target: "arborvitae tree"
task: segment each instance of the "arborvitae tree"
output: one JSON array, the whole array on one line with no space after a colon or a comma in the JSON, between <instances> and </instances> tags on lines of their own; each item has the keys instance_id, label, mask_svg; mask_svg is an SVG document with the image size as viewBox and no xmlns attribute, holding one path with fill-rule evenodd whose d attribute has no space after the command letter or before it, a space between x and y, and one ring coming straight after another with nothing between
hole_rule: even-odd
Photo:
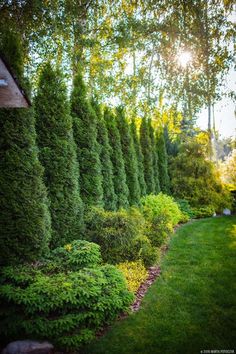
<instances>
[{"instance_id":1,"label":"arborvitae tree","mask_svg":"<svg viewBox=\"0 0 236 354\"><path fill-rule=\"evenodd\" d=\"M149 131L149 127L146 118L143 118L141 123L140 130L140 142L141 148L143 155L143 163L144 175L146 186L147 195L155 192L154 170L153 167L153 157L151 141Z\"/></svg>"},{"instance_id":2,"label":"arborvitae tree","mask_svg":"<svg viewBox=\"0 0 236 354\"><path fill-rule=\"evenodd\" d=\"M116 210L117 202L117 197L115 193L113 179L113 166L111 160L111 151L112 153L111 147L109 141L108 133L105 121L99 105L96 100L92 100L92 106L97 116L97 140L100 146L100 154L101 170L103 179L102 180L103 194L104 208L107 210L112 210L112 211Z\"/></svg>"},{"instance_id":3,"label":"arborvitae tree","mask_svg":"<svg viewBox=\"0 0 236 354\"><path fill-rule=\"evenodd\" d=\"M71 107L73 119L75 141L77 145L77 153L80 169L80 194L85 205L103 206L103 198L102 181L101 166L99 158L99 145L97 142L97 120L96 115L89 101L86 96L86 89L80 69L74 78L73 89L71 97Z\"/></svg>"},{"instance_id":4,"label":"arborvitae tree","mask_svg":"<svg viewBox=\"0 0 236 354\"><path fill-rule=\"evenodd\" d=\"M124 160L126 176L127 185L129 190L129 201L130 205L136 205L139 203L141 194L140 193L140 189L138 177L138 169L136 153L135 152L133 140L130 131L130 127L124 113L124 109L120 106L117 110L117 124L120 134L122 151Z\"/></svg>"},{"instance_id":5,"label":"arborvitae tree","mask_svg":"<svg viewBox=\"0 0 236 354\"><path fill-rule=\"evenodd\" d=\"M44 178L50 201L50 208L52 224L52 234L51 245L54 247L64 244L78 238L80 233L83 229L83 210L82 201L79 194L79 168L76 153L76 147L73 136L72 118L70 114L70 109L67 97L66 88L61 74L59 70L53 70L50 64L46 64L43 68L41 72L37 94L35 100L36 122L37 141L40 149L39 158L45 170Z\"/></svg>"},{"instance_id":6,"label":"arborvitae tree","mask_svg":"<svg viewBox=\"0 0 236 354\"><path fill-rule=\"evenodd\" d=\"M168 171L168 165L166 147L164 134L163 130L161 130L157 133L156 138L156 145L158 153L158 162L159 176L160 188L163 193L168 194L170 193L170 181Z\"/></svg>"},{"instance_id":7,"label":"arborvitae tree","mask_svg":"<svg viewBox=\"0 0 236 354\"><path fill-rule=\"evenodd\" d=\"M153 158L153 162L154 180L154 193L157 194L160 192L159 172L158 167L158 153L156 147L156 143L154 129L151 123L151 121L149 118L148 122L149 132L150 136L151 146Z\"/></svg>"},{"instance_id":8,"label":"arborvitae tree","mask_svg":"<svg viewBox=\"0 0 236 354\"><path fill-rule=\"evenodd\" d=\"M138 177L140 189L141 196L147 195L146 194L146 185L144 177L143 158L143 154L141 149L140 140L138 136L137 131L136 124L134 119L132 119L130 127L135 149L138 167Z\"/></svg>"},{"instance_id":9,"label":"arborvitae tree","mask_svg":"<svg viewBox=\"0 0 236 354\"><path fill-rule=\"evenodd\" d=\"M104 114L104 116L108 132L109 140L111 148L112 148L111 153L111 159L113 166L113 177L114 187L117 198L117 208L126 208L130 205L128 201L129 191L126 182L126 178L125 169L122 151L119 131L113 113L106 107Z\"/></svg>"},{"instance_id":10,"label":"arborvitae tree","mask_svg":"<svg viewBox=\"0 0 236 354\"><path fill-rule=\"evenodd\" d=\"M48 244L51 236L50 217L45 185L43 183L43 169L39 161L38 154L38 150L36 146L35 121L34 114L32 108L17 108L13 109L0 109L0 191L0 232L1 238L0 263L5 264L34 261L48 251ZM21 43L17 35L9 32L6 36L2 49L19 81L22 82L23 78L23 68L22 51Z\"/></svg>"}]
</instances>

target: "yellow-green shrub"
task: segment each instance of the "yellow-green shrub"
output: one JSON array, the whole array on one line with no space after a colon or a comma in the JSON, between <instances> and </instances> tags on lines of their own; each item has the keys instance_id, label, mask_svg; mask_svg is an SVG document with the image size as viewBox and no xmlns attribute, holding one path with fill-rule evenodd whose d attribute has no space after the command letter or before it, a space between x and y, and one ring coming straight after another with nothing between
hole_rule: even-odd
<instances>
[{"instance_id":1,"label":"yellow-green shrub","mask_svg":"<svg viewBox=\"0 0 236 354\"><path fill-rule=\"evenodd\" d=\"M148 274L148 273L143 264L141 260L134 262L126 262L118 264L117 267L123 274L125 277L127 282L128 290L135 293L138 289L141 283L147 278Z\"/></svg>"}]
</instances>

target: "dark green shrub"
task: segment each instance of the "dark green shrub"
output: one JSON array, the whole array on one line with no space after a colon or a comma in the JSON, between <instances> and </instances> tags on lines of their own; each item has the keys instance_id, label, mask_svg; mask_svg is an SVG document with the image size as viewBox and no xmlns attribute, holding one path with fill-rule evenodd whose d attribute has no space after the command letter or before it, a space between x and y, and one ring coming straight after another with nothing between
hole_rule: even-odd
<instances>
[{"instance_id":1,"label":"dark green shrub","mask_svg":"<svg viewBox=\"0 0 236 354\"><path fill-rule=\"evenodd\" d=\"M39 80L38 90L35 99L36 123L37 141L39 148L39 154L40 160L44 168L44 180L48 191L48 195L50 202L50 208L52 223L52 234L51 245L54 247L62 245L74 239L78 238L78 234L83 230L83 207L79 192L79 167L77 162L76 147L73 136L72 122L65 84L64 84L61 72L52 68L50 64L46 64L42 69Z\"/></svg>"},{"instance_id":2,"label":"dark green shrub","mask_svg":"<svg viewBox=\"0 0 236 354\"><path fill-rule=\"evenodd\" d=\"M100 250L100 246L94 243L89 242L84 240L75 240L69 244L68 244L63 247L59 247L55 249L51 252L51 257L52 262L63 269L67 269L72 271L76 271L83 268L87 267L89 268L97 265L101 263L102 261Z\"/></svg>"},{"instance_id":3,"label":"dark green shrub","mask_svg":"<svg viewBox=\"0 0 236 354\"><path fill-rule=\"evenodd\" d=\"M145 228L145 221L140 213L137 209L133 208L127 211L123 210L116 212L109 212L102 209L92 208L86 218L86 235L90 241L97 243L101 246L101 251L104 261L111 263L119 263L128 260L134 260L141 259L145 260L145 264L150 264L155 261L155 251L150 244L149 240L142 234Z\"/></svg>"},{"instance_id":4,"label":"dark green shrub","mask_svg":"<svg viewBox=\"0 0 236 354\"><path fill-rule=\"evenodd\" d=\"M182 214L178 206L171 197L161 193L157 195L149 195L145 197L141 198L141 210L146 220L146 233L148 237L151 241L153 245L158 247L163 244L170 233L173 232L173 227L181 220Z\"/></svg>"},{"instance_id":5,"label":"dark green shrub","mask_svg":"<svg viewBox=\"0 0 236 354\"><path fill-rule=\"evenodd\" d=\"M35 122L33 108L15 108L13 109L0 109L0 188L1 192L0 207L0 229L1 239L0 264L12 264L24 261L33 261L48 251L48 245L51 235L51 227L46 190L43 180L43 169L39 161L36 143ZM18 37L12 34L5 38L6 42L2 49L6 57L17 75L20 82L22 83L23 77L23 70L22 47Z\"/></svg>"},{"instance_id":6,"label":"dark green shrub","mask_svg":"<svg viewBox=\"0 0 236 354\"><path fill-rule=\"evenodd\" d=\"M128 197L129 193L128 187L126 181L126 177L125 168L119 132L114 115L110 109L106 108L104 112L104 117L108 133L110 146L111 146L111 159L113 167L113 179L114 187L117 198L117 209L122 208L127 208L129 205Z\"/></svg>"},{"instance_id":7,"label":"dark green shrub","mask_svg":"<svg viewBox=\"0 0 236 354\"><path fill-rule=\"evenodd\" d=\"M149 194L154 193L155 189L154 171L153 166L153 160L152 147L150 137L148 124L146 118L143 118L141 123L140 130L140 143L143 156L143 164L144 176L146 187L146 193Z\"/></svg>"},{"instance_id":8,"label":"dark green shrub","mask_svg":"<svg viewBox=\"0 0 236 354\"><path fill-rule=\"evenodd\" d=\"M101 165L99 157L100 148L97 139L97 117L87 97L86 89L81 72L79 70L74 78L72 94L71 95L71 110L73 119L74 135L75 142L77 146L77 154L80 170L80 195L85 205L89 205L103 206L103 197L102 182Z\"/></svg>"},{"instance_id":9,"label":"dark green shrub","mask_svg":"<svg viewBox=\"0 0 236 354\"><path fill-rule=\"evenodd\" d=\"M184 199L177 199L175 200L178 205L178 206L182 213L187 215L190 218L194 218L195 216L195 214L188 201Z\"/></svg>"},{"instance_id":10,"label":"dark green shrub","mask_svg":"<svg viewBox=\"0 0 236 354\"><path fill-rule=\"evenodd\" d=\"M141 196L147 195L146 194L146 185L144 177L143 155L141 148L140 141L139 137L137 133L137 129L136 124L134 119L132 119L130 127L131 129L131 134L133 139L136 155L138 167L138 177L140 189Z\"/></svg>"},{"instance_id":11,"label":"dark green shrub","mask_svg":"<svg viewBox=\"0 0 236 354\"><path fill-rule=\"evenodd\" d=\"M151 145L151 151L153 158L153 164L154 182L154 189L151 193L158 194L160 191L159 172L159 155L158 153L156 141L154 129L152 125L151 119L149 119L148 122L148 127Z\"/></svg>"},{"instance_id":12,"label":"dark green shrub","mask_svg":"<svg viewBox=\"0 0 236 354\"><path fill-rule=\"evenodd\" d=\"M116 210L117 202L117 197L115 193L114 185L113 178L114 180L113 170L113 166L111 161L111 157L112 149L110 145L109 140L107 128L102 114L101 109L97 102L93 99L92 104L97 116L97 140L100 146L100 158L101 166L102 180L103 194L104 208L107 210Z\"/></svg>"},{"instance_id":13,"label":"dark green shrub","mask_svg":"<svg viewBox=\"0 0 236 354\"><path fill-rule=\"evenodd\" d=\"M134 297L128 292L123 276L114 266L108 265L91 268L84 268L75 272L63 272L48 274L38 267L30 265L31 266L8 267L2 268L0 278L0 303L0 335L2 342L24 338L28 337L42 339L46 338L58 346L67 350L76 349L81 345L91 340L99 328L115 319L120 312L128 309Z\"/></svg>"},{"instance_id":14,"label":"dark green shrub","mask_svg":"<svg viewBox=\"0 0 236 354\"><path fill-rule=\"evenodd\" d=\"M166 194L170 194L170 180L168 172L168 159L166 149L165 138L164 133L161 129L157 134L156 139L156 146L158 153L158 164L159 176L160 188L162 192Z\"/></svg>"},{"instance_id":15,"label":"dark green shrub","mask_svg":"<svg viewBox=\"0 0 236 354\"><path fill-rule=\"evenodd\" d=\"M123 155L124 162L126 175L126 180L129 191L129 205L138 205L140 198L140 189L138 175L138 167L136 153L134 148L134 144L132 136L130 131L130 127L127 120L125 116L124 109L120 107L116 109L117 115L117 125L119 130L121 142L121 146Z\"/></svg>"}]
</instances>

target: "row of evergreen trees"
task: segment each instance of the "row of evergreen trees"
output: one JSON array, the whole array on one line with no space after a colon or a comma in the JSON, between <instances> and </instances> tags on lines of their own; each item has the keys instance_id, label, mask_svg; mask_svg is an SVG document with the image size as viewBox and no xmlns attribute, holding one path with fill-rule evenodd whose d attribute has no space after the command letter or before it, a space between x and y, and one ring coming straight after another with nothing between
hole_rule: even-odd
<instances>
[{"instance_id":1,"label":"row of evergreen trees","mask_svg":"<svg viewBox=\"0 0 236 354\"><path fill-rule=\"evenodd\" d=\"M123 108L119 107L116 111L106 108L102 111L97 101L88 99L84 82L80 71L74 78L71 101L68 102L66 88L60 71L46 63L41 71L33 109L0 109L0 139L1 161L0 181L2 190L0 223L2 239L2 263L10 263L25 260L34 260L46 251L49 243L54 247L79 238L84 229L83 215L86 208L91 205L103 207L108 210L115 210L138 204L141 196L152 193L169 192L169 181L167 169L167 161L164 136L162 132L155 133L150 120L142 119L139 135L135 120L128 122ZM13 58L18 49L13 45L5 54L9 57L19 79L23 79L23 71L18 59L14 64Z\"/></svg>"}]
</instances>

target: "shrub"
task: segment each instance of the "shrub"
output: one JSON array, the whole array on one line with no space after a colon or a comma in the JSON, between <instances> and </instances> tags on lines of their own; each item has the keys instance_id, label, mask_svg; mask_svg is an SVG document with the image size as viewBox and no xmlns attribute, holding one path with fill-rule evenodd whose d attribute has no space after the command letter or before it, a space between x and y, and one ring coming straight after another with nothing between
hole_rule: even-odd
<instances>
[{"instance_id":1,"label":"shrub","mask_svg":"<svg viewBox=\"0 0 236 354\"><path fill-rule=\"evenodd\" d=\"M100 250L100 246L94 243L89 242L84 240L76 240L71 243L66 245L63 247L59 247L51 252L51 258L54 264L58 267L62 267L62 269L67 269L71 271L76 271L83 268L88 267L92 267L97 265L101 263L102 261Z\"/></svg>"},{"instance_id":2,"label":"shrub","mask_svg":"<svg viewBox=\"0 0 236 354\"><path fill-rule=\"evenodd\" d=\"M75 349L92 339L99 328L114 319L122 311L127 311L133 299L133 295L127 290L125 280L120 272L113 265L97 266L93 268L84 268L74 272L60 272L52 274L45 273L40 267L32 267L32 265L2 268L0 278L0 298L1 302L0 313L0 335L3 342L28 337L46 338L61 348Z\"/></svg>"},{"instance_id":3,"label":"shrub","mask_svg":"<svg viewBox=\"0 0 236 354\"><path fill-rule=\"evenodd\" d=\"M176 202L178 205L178 206L182 213L182 217L181 222L186 222L190 219L194 218L195 216L195 214L188 201L184 199L177 199Z\"/></svg>"},{"instance_id":4,"label":"shrub","mask_svg":"<svg viewBox=\"0 0 236 354\"><path fill-rule=\"evenodd\" d=\"M151 244L149 239L144 235L145 227L145 221L142 215L138 209L132 208L126 211L124 209L117 212L104 211L103 209L95 208L91 208L86 217L86 237L89 241L97 243L101 246L101 251L104 261L115 264L127 261L132 261L142 259L145 265L148 266L152 265L157 259L157 251Z\"/></svg>"},{"instance_id":5,"label":"shrub","mask_svg":"<svg viewBox=\"0 0 236 354\"><path fill-rule=\"evenodd\" d=\"M35 124L34 114L32 108L0 108L0 188L1 192L0 215L0 229L1 239L0 264L15 264L24 261L33 261L48 252L48 246L51 236L51 222L48 207L47 191L43 182L43 169L39 161L36 143ZM21 84L23 80L23 46L19 36L12 33L6 33L4 43L1 49L10 61Z\"/></svg>"},{"instance_id":6,"label":"shrub","mask_svg":"<svg viewBox=\"0 0 236 354\"><path fill-rule=\"evenodd\" d=\"M83 207L79 192L79 167L77 162L76 147L73 136L72 121L69 104L67 97L66 87L63 81L61 72L58 69L54 70L50 64L46 64L42 69L39 81L38 91L35 100L37 142L39 147L39 157L44 169L44 179L47 189L50 202L50 209L52 224L52 233L51 246L55 247L63 245L67 242L77 238L79 233L83 230Z\"/></svg>"},{"instance_id":7,"label":"shrub","mask_svg":"<svg viewBox=\"0 0 236 354\"><path fill-rule=\"evenodd\" d=\"M97 117L87 97L86 88L80 68L74 77L73 88L71 95L71 110L73 121L73 129L75 142L77 146L77 155L80 171L80 194L85 206L90 205L103 206L103 198L102 179L100 157L99 159L100 148L97 142Z\"/></svg>"},{"instance_id":8,"label":"shrub","mask_svg":"<svg viewBox=\"0 0 236 354\"><path fill-rule=\"evenodd\" d=\"M197 208L193 208L193 213L194 211L195 218L201 218L212 217L215 212L215 210L214 206L204 206Z\"/></svg>"},{"instance_id":9,"label":"shrub","mask_svg":"<svg viewBox=\"0 0 236 354\"><path fill-rule=\"evenodd\" d=\"M141 210L147 222L147 235L151 241L153 245L158 247L162 245L165 241L167 237L173 230L173 228L181 219L182 214L178 206L174 201L173 198L162 193L157 194L159 195L149 195L141 199Z\"/></svg>"},{"instance_id":10,"label":"shrub","mask_svg":"<svg viewBox=\"0 0 236 354\"><path fill-rule=\"evenodd\" d=\"M126 262L118 264L117 267L123 274L124 275L127 282L128 287L129 291L133 292L135 293L138 289L141 283L147 278L148 274L148 273L145 268L141 261L138 261L134 262Z\"/></svg>"},{"instance_id":11,"label":"shrub","mask_svg":"<svg viewBox=\"0 0 236 354\"><path fill-rule=\"evenodd\" d=\"M149 267L157 263L160 257L160 250L156 247L153 246L150 240L147 236L143 235L139 236L135 239L129 256L128 259L132 260L139 259L144 263L145 267Z\"/></svg>"},{"instance_id":12,"label":"shrub","mask_svg":"<svg viewBox=\"0 0 236 354\"><path fill-rule=\"evenodd\" d=\"M209 144L204 143L204 135L200 134L199 135L184 143L180 147L178 155L172 159L170 169L172 190L173 194L176 198L188 200L191 206L196 208L210 206L214 206L215 210L221 212L226 207L230 208L231 202L229 193L220 180L219 175L213 162L209 161L208 154L206 151Z\"/></svg>"}]
</instances>

